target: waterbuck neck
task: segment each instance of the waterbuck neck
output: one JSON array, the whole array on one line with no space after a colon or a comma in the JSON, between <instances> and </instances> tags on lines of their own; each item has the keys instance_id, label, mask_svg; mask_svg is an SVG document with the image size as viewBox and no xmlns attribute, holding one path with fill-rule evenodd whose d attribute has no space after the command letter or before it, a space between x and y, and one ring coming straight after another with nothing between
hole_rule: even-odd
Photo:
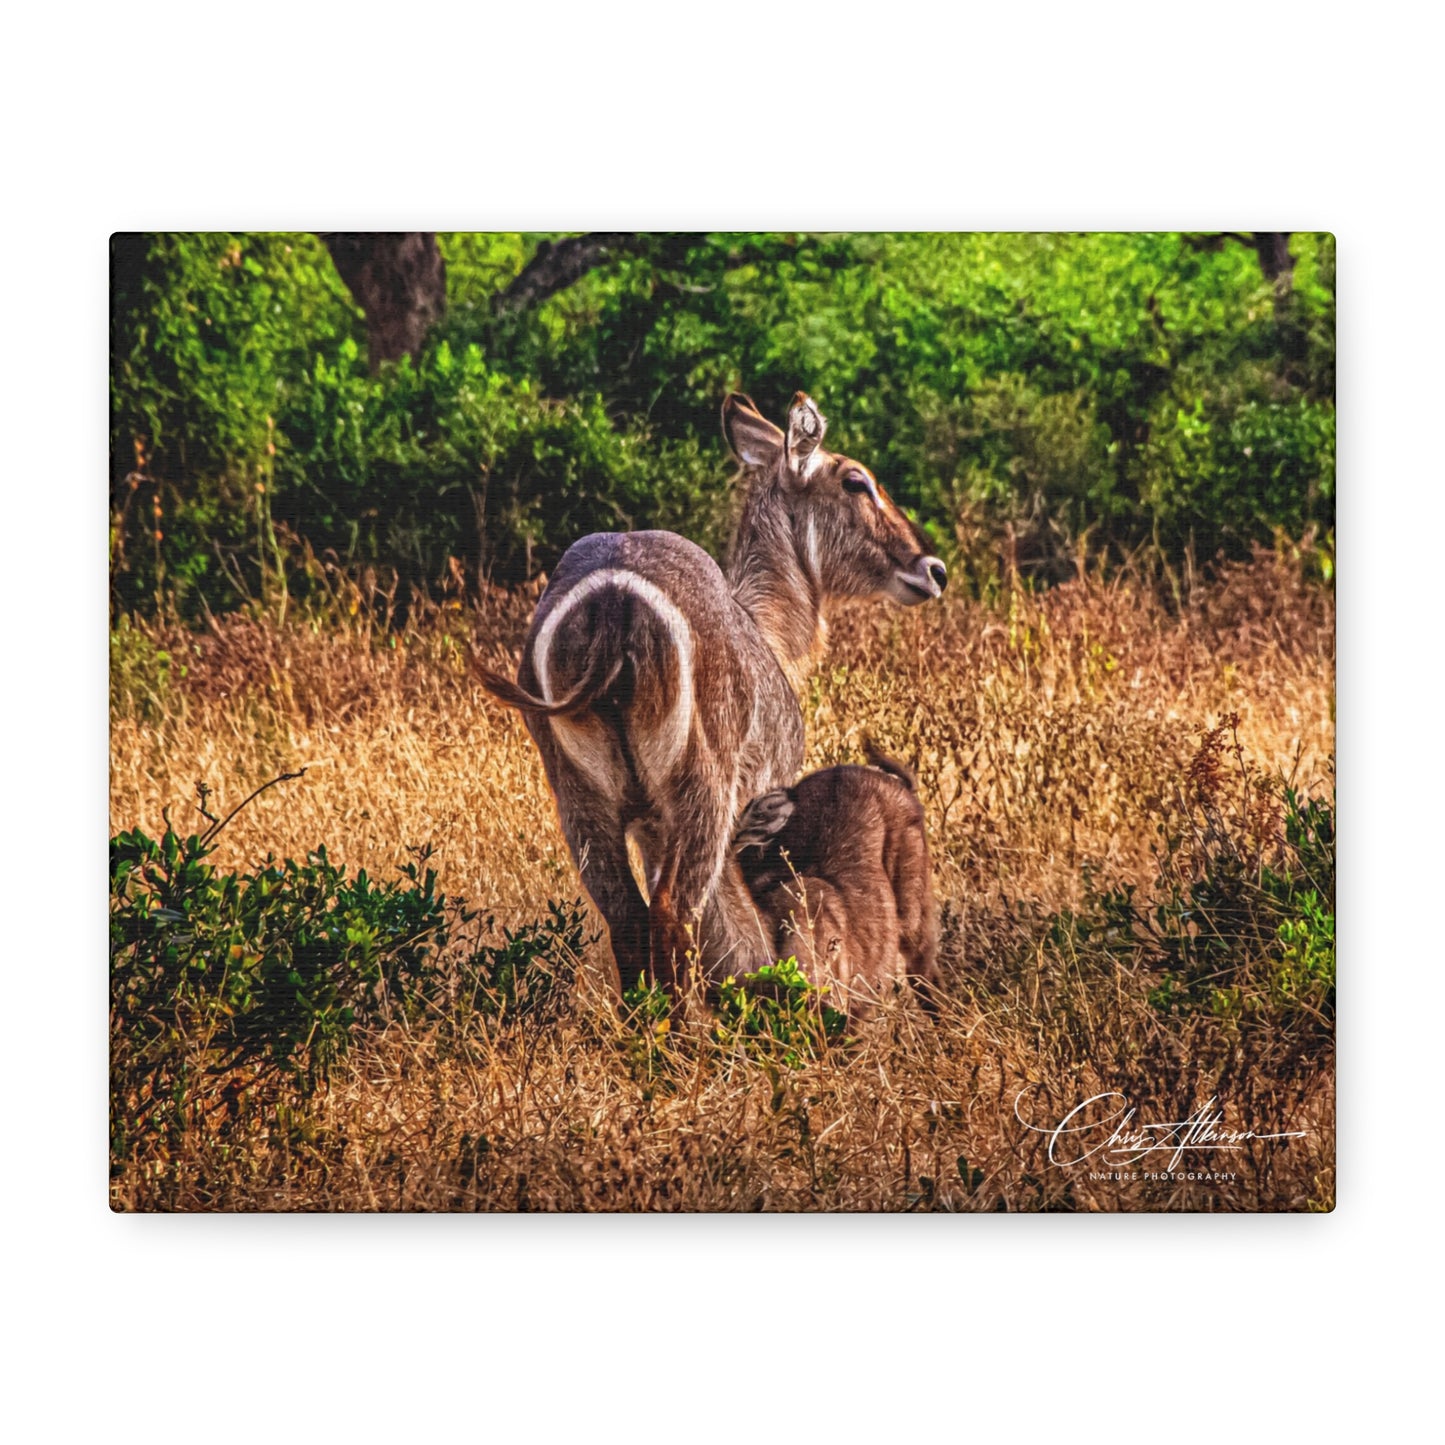
<instances>
[{"instance_id":1,"label":"waterbuck neck","mask_svg":"<svg viewBox=\"0 0 1445 1445\"><path fill-rule=\"evenodd\" d=\"M795 516L785 494L778 487L758 484L748 493L726 573L735 599L753 619L786 674L796 685L822 647L827 633L816 538L804 534L809 523Z\"/></svg>"}]
</instances>

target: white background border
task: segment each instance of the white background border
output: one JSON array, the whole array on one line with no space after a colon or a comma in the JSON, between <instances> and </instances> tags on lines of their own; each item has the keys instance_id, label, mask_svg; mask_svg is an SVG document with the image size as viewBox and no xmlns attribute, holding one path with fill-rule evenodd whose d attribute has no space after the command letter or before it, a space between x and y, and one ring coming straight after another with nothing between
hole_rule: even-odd
<instances>
[{"instance_id":1,"label":"white background border","mask_svg":"<svg viewBox=\"0 0 1445 1445\"><path fill-rule=\"evenodd\" d=\"M693 17L671 6L516 9L506 17L433 8L144 5L12 19L5 129L7 559L5 1145L12 1418L25 1438L428 1438L446 1425L546 1439L624 1431L681 1438L1048 1435L1291 1438L1403 1427L1426 1387L1424 1317L1437 1317L1435 1095L1424 1074L1440 1055L1436 673L1441 465L1433 434L1441 369L1438 53L1405 6L1373 5L1346 31L1323 6L1216 3L1172 13L1156 5L1015 6L995 16L902 2L882 7L733 6ZM117 228L460 228L1329 228L1339 236L1341 1035L1340 1208L1328 1218L764 1219L115 1218L106 1211L104 1066L105 549L107 237Z\"/></svg>"}]
</instances>

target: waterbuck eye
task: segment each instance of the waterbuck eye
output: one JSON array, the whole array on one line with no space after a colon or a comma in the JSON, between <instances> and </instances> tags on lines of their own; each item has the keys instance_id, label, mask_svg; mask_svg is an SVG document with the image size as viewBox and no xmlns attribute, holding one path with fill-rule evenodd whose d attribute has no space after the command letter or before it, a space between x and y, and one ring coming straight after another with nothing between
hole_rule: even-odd
<instances>
[{"instance_id":1,"label":"waterbuck eye","mask_svg":"<svg viewBox=\"0 0 1445 1445\"><path fill-rule=\"evenodd\" d=\"M865 475L857 471L850 471L843 476L841 485L845 491L852 493L865 493L870 490L869 481Z\"/></svg>"}]
</instances>

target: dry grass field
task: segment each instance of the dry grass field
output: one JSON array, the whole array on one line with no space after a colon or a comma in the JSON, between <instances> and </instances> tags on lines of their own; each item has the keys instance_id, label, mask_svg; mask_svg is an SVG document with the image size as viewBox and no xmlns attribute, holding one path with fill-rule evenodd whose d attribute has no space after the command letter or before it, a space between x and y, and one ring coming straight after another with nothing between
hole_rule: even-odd
<instances>
[{"instance_id":1,"label":"dry grass field","mask_svg":"<svg viewBox=\"0 0 1445 1445\"><path fill-rule=\"evenodd\" d=\"M192 1111L181 1130L130 1132L112 1167L116 1209L751 1210L1325 1209L1334 1205L1333 1002L1323 1011L1281 973L1291 955L1272 933L1219 965L1218 989L1175 1008L1147 919L1171 880L1191 883L1224 858L1239 875L1275 866L1288 844L1281 782L1333 803L1334 594L1301 576L1310 559L1265 553L1198 586L1182 610L1128 580L1075 582L1036 596L1018 587L988 607L959 597L909 611L857 606L834 620L829 650L803 689L810 767L861 759L865 734L916 767L933 851L948 999L936 1025L902 997L866 1026L799 1059L718 1036L697 1004L662 1031L618 1015L604 941L586 947L560 1008L457 1032L412 1016L366 1027L324 1080L281 1093L233 1075L218 1109ZM349 621L221 619L204 632L126 627L114 645L111 829L192 830L198 780L221 814L280 772L306 772L265 792L223 829L212 862L230 872L325 845L334 863L386 878L426 843L442 888L480 910L466 942L493 940L581 893L534 750L519 718L490 702L472 675L471 650L510 671L536 594L431 608L398 632ZM1232 1179L1103 1179L1049 1160L1047 1135L1023 1128L1015 1110L1052 1125L1083 1099L1116 1089L1144 1120L1179 1120L1216 1097L1230 1129L1304 1133L1286 1141L1251 1140L1203 1165ZM1139 918L1110 928L1104 903L1132 885ZM141 1103L123 1082L111 1098L119 1122Z\"/></svg>"}]
</instances>

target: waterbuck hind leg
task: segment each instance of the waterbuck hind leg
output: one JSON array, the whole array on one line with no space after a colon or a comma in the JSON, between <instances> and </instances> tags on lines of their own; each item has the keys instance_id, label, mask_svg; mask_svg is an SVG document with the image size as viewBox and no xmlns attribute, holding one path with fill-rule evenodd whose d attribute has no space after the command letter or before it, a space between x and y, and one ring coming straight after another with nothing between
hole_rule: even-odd
<instances>
[{"instance_id":1,"label":"waterbuck hind leg","mask_svg":"<svg viewBox=\"0 0 1445 1445\"><path fill-rule=\"evenodd\" d=\"M689 958L696 950L695 927L691 931L675 907L672 888L665 883L656 889L649 907L650 973L675 999L679 997L686 982Z\"/></svg>"},{"instance_id":2,"label":"waterbuck hind leg","mask_svg":"<svg viewBox=\"0 0 1445 1445\"><path fill-rule=\"evenodd\" d=\"M636 987L649 968L649 911L632 875L624 841L617 843L597 831L587 836L582 882L594 905L606 921L611 948L623 991Z\"/></svg>"},{"instance_id":3,"label":"waterbuck hind leg","mask_svg":"<svg viewBox=\"0 0 1445 1445\"><path fill-rule=\"evenodd\" d=\"M638 893L636 899L636 913L630 907L614 921L600 901L594 897L594 901L608 921L609 940L618 972L620 989L625 992L638 986L647 970L649 941L647 907Z\"/></svg>"},{"instance_id":4,"label":"waterbuck hind leg","mask_svg":"<svg viewBox=\"0 0 1445 1445\"><path fill-rule=\"evenodd\" d=\"M914 970L910 967L908 975L914 994L925 1013L932 1020L936 1023L940 1015L941 987L941 977L935 963L926 969Z\"/></svg>"},{"instance_id":5,"label":"waterbuck hind leg","mask_svg":"<svg viewBox=\"0 0 1445 1445\"><path fill-rule=\"evenodd\" d=\"M619 820L616 802L588 785L581 773L569 764L547 737L538 739L563 832L584 889L607 924L609 941L623 991L636 987L649 967L649 911L630 869L625 828Z\"/></svg>"},{"instance_id":6,"label":"waterbuck hind leg","mask_svg":"<svg viewBox=\"0 0 1445 1445\"><path fill-rule=\"evenodd\" d=\"M672 989L684 984L690 958L696 960L707 986L714 987L726 976L751 971L765 954L763 930L730 845L734 820L728 802L699 787L678 789L689 802L687 816L676 834L689 840L685 847L669 844L667 861L654 892L651 916L653 957L659 961L659 975Z\"/></svg>"},{"instance_id":7,"label":"waterbuck hind leg","mask_svg":"<svg viewBox=\"0 0 1445 1445\"><path fill-rule=\"evenodd\" d=\"M736 858L730 851L725 858L703 915L702 936L705 944L703 952L704 973L710 983L716 984L729 975L740 976L775 961L776 946L769 924L761 915L747 887Z\"/></svg>"},{"instance_id":8,"label":"waterbuck hind leg","mask_svg":"<svg viewBox=\"0 0 1445 1445\"><path fill-rule=\"evenodd\" d=\"M936 924L931 906L917 911L912 919L903 919L899 939L899 952L903 960L905 973L919 1002L930 1016L937 1018L941 975L937 962Z\"/></svg>"}]
</instances>

